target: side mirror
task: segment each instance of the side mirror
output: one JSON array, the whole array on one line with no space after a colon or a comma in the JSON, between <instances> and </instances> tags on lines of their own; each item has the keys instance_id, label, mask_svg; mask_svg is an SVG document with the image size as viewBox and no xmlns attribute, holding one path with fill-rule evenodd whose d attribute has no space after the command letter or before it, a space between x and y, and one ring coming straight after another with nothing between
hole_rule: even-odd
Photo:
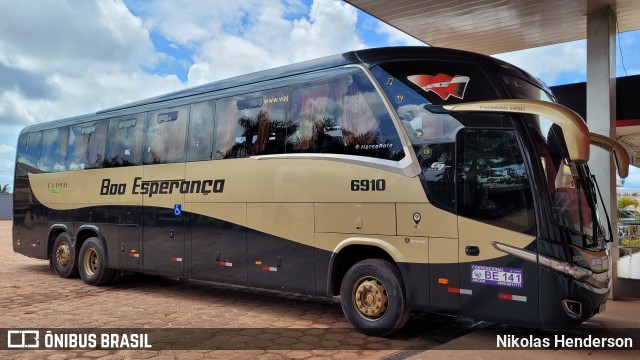
<instances>
[{"instance_id":1,"label":"side mirror","mask_svg":"<svg viewBox=\"0 0 640 360\"><path fill-rule=\"evenodd\" d=\"M584 120L578 114L566 107L559 104L537 100L515 99L503 99L455 104L442 106L444 109L455 112L501 112L530 114L545 117L562 128L570 161L581 162L585 162L589 160L590 144L590 134L587 126Z\"/></svg>"},{"instance_id":2,"label":"side mirror","mask_svg":"<svg viewBox=\"0 0 640 360\"><path fill-rule=\"evenodd\" d=\"M590 143L609 152L613 155L616 162L618 173L621 178L626 178L629 173L629 167L630 159L627 151L622 144L614 140L600 134L590 133Z\"/></svg>"}]
</instances>

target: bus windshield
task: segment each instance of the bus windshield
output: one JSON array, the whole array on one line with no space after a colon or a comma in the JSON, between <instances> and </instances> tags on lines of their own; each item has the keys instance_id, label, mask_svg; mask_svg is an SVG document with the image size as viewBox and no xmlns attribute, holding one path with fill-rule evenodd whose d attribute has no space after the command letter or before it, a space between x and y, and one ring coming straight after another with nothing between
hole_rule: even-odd
<instances>
[{"instance_id":1,"label":"bus windshield","mask_svg":"<svg viewBox=\"0 0 640 360\"><path fill-rule=\"evenodd\" d=\"M599 206L599 192L587 165L571 162L567 156L563 133L559 126L542 117L538 117L536 121L531 122L536 130L537 136L536 142L551 198L553 220L557 225L567 228L580 235L571 241L574 245L591 248L595 247L599 248L603 247L603 243L611 239L608 226L606 226L606 216L604 207ZM527 81L508 75L503 75L503 80L511 97L556 102L548 89L534 85Z\"/></svg>"},{"instance_id":2,"label":"bus windshield","mask_svg":"<svg viewBox=\"0 0 640 360\"><path fill-rule=\"evenodd\" d=\"M562 130L545 118L539 117L538 122L538 132L536 136L536 143L546 181L550 194L553 220L558 225L569 229L583 236L582 241L572 241L576 245L589 248L597 246L609 238L608 230L604 223L604 217L600 215L600 210L597 205L598 195L587 165L570 162L566 154Z\"/></svg>"}]
</instances>

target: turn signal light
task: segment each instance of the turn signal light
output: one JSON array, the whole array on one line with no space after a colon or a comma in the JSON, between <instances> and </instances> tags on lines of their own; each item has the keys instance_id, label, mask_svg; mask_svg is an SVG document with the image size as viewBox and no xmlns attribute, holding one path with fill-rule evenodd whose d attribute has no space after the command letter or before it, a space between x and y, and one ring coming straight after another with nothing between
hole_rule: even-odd
<instances>
[{"instance_id":1,"label":"turn signal light","mask_svg":"<svg viewBox=\"0 0 640 360\"><path fill-rule=\"evenodd\" d=\"M449 280L445 278L438 278L438 283L441 284L445 285L449 284Z\"/></svg>"}]
</instances>

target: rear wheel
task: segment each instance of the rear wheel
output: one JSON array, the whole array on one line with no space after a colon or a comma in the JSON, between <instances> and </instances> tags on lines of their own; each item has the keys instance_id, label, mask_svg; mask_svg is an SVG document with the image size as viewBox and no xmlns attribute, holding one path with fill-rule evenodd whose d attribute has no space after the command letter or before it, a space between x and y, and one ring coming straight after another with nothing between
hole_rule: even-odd
<instances>
[{"instance_id":1,"label":"rear wheel","mask_svg":"<svg viewBox=\"0 0 640 360\"><path fill-rule=\"evenodd\" d=\"M51 256L51 263L57 274L64 278L74 277L78 275L78 269L76 261L76 252L69 235L65 232L58 234L55 240Z\"/></svg>"},{"instance_id":2,"label":"rear wheel","mask_svg":"<svg viewBox=\"0 0 640 360\"><path fill-rule=\"evenodd\" d=\"M112 279L114 275L114 270L107 268L106 259L106 253L99 238L95 237L86 239L80 250L79 257L79 272L81 277L84 282L90 285L101 285Z\"/></svg>"},{"instance_id":3,"label":"rear wheel","mask_svg":"<svg viewBox=\"0 0 640 360\"><path fill-rule=\"evenodd\" d=\"M345 275L341 287L341 303L343 311L348 321L357 329L366 334L376 336L387 336L397 331L403 327L408 319L409 312L405 296L404 285L399 270L388 261L380 259L369 259L357 263L350 268Z\"/></svg>"}]
</instances>

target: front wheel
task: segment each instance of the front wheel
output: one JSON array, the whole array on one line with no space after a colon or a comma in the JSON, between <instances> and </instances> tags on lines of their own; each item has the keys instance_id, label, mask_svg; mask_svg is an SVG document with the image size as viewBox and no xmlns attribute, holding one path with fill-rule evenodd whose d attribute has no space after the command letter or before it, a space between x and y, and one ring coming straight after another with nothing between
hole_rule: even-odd
<instances>
[{"instance_id":1,"label":"front wheel","mask_svg":"<svg viewBox=\"0 0 640 360\"><path fill-rule=\"evenodd\" d=\"M403 327L408 319L409 312L405 296L404 286L399 270L388 261L380 259L369 259L358 262L349 269L345 275L341 287L341 305L346 318L358 330L368 335L379 336L387 336L397 331Z\"/></svg>"},{"instance_id":2,"label":"front wheel","mask_svg":"<svg viewBox=\"0 0 640 360\"><path fill-rule=\"evenodd\" d=\"M82 246L78 257L79 263L79 272L81 277L84 282L90 285L101 285L107 282L113 278L114 272L112 269L107 268L106 259L106 252L102 245L100 239L96 237L86 239Z\"/></svg>"}]
</instances>

